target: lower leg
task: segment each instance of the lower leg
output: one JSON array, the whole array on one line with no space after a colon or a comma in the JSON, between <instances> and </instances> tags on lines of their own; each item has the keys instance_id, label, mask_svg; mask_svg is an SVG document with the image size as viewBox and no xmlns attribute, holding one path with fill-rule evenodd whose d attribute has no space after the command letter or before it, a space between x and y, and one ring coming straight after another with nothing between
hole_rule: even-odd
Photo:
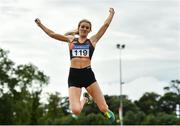
<instances>
[{"instance_id":1,"label":"lower leg","mask_svg":"<svg viewBox=\"0 0 180 126\"><path fill-rule=\"evenodd\" d=\"M113 112L109 109L108 108L107 104L105 103L104 105L98 106L100 110L104 115L107 119L111 120L112 122L115 121L115 117Z\"/></svg>"},{"instance_id":2,"label":"lower leg","mask_svg":"<svg viewBox=\"0 0 180 126\"><path fill-rule=\"evenodd\" d=\"M81 101L81 108L83 108L87 100L83 97L83 99Z\"/></svg>"},{"instance_id":3,"label":"lower leg","mask_svg":"<svg viewBox=\"0 0 180 126\"><path fill-rule=\"evenodd\" d=\"M109 110L108 105L107 105L103 94L98 84L97 83L96 81L94 84L90 85L87 89L87 90L89 93L93 98L93 99L96 103L101 112L103 112L105 116L106 117L112 121L115 121L115 117L113 112Z\"/></svg>"}]
</instances>

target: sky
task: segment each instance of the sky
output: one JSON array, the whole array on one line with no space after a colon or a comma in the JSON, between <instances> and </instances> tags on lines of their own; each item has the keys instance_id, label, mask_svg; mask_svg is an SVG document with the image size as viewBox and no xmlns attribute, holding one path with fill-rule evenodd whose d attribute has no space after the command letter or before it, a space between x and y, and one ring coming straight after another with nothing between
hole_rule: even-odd
<instances>
[{"instance_id":1,"label":"sky","mask_svg":"<svg viewBox=\"0 0 180 126\"><path fill-rule=\"evenodd\" d=\"M63 96L68 96L68 88L67 81L70 63L69 57L68 44L53 39L48 36L35 24L34 19L39 18L43 24L52 30L60 34L64 34L66 32L77 28L78 22L82 19L87 19L91 21L92 25L92 31L88 37L89 37L96 33L103 24L109 14L109 8L114 8L115 14L113 19L108 29L97 45L93 56L91 65L97 80L102 90L103 94L112 95L120 95L120 88L119 79L120 75L119 71L120 67L119 62L119 51L116 47L117 44L125 44L126 46L121 53L122 68L123 94L127 95L130 100L137 100L146 92L155 92L163 96L164 92L162 88L169 85L171 80L180 79L180 19L180 0L100 0L102 1L94 0L28 0L0 0L0 47L10 51L9 56L17 65L31 63L37 66L39 70L40 70L50 77L50 82L48 86L44 88L44 94L47 92L58 92Z\"/></svg>"}]
</instances>

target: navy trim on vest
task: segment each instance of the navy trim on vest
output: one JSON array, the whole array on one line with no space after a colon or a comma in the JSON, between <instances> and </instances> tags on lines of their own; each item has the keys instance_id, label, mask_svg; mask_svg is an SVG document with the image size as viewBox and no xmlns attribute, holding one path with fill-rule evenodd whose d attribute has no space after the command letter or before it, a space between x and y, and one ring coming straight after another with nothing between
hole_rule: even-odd
<instances>
[{"instance_id":1,"label":"navy trim on vest","mask_svg":"<svg viewBox=\"0 0 180 126\"><path fill-rule=\"evenodd\" d=\"M94 47L89 39L86 39L84 43L79 43L78 38L74 38L73 42L71 43L70 44L70 49L69 47L70 55L70 59L75 58L85 58L81 56L73 56L72 52L73 54L72 49L76 49L81 48L81 49L86 48L87 49L88 47L89 51L89 57L84 57L87 58L91 59L95 48Z\"/></svg>"}]
</instances>

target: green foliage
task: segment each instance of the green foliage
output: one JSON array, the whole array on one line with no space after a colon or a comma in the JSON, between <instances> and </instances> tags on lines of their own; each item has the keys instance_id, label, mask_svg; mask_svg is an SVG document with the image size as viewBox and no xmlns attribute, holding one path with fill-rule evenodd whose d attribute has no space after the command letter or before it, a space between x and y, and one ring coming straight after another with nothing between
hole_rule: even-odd
<instances>
[{"instance_id":1,"label":"green foliage","mask_svg":"<svg viewBox=\"0 0 180 126\"><path fill-rule=\"evenodd\" d=\"M140 100L135 102L138 107L139 107L141 111L145 112L147 114L156 114L154 113L158 112L158 101L160 97L161 96L153 92L149 93L148 92L146 93L139 99Z\"/></svg>"},{"instance_id":2,"label":"green foliage","mask_svg":"<svg viewBox=\"0 0 180 126\"><path fill-rule=\"evenodd\" d=\"M106 99L108 106L109 104L109 109L114 112L118 111L119 109L120 100L119 96L111 96L105 95L105 99ZM122 98L125 99L125 98L126 97ZM112 103L113 103L113 104L112 105Z\"/></svg>"},{"instance_id":3,"label":"green foliage","mask_svg":"<svg viewBox=\"0 0 180 126\"><path fill-rule=\"evenodd\" d=\"M136 117L134 112L130 111L128 111L125 116L124 119L124 123L128 125L132 125L138 123L136 121Z\"/></svg>"},{"instance_id":4,"label":"green foliage","mask_svg":"<svg viewBox=\"0 0 180 126\"><path fill-rule=\"evenodd\" d=\"M127 111L124 117L124 123L127 125L140 125L142 121L143 121L145 117L145 113L141 111L135 112L131 111Z\"/></svg>"},{"instance_id":5,"label":"green foliage","mask_svg":"<svg viewBox=\"0 0 180 126\"><path fill-rule=\"evenodd\" d=\"M13 117L14 119L13 114L14 114L13 111L13 100L12 96L6 93L7 94L3 94L3 95L0 99L0 123L1 125L4 124L2 125L7 124L5 125L9 124L12 124L13 122Z\"/></svg>"},{"instance_id":6,"label":"green foliage","mask_svg":"<svg viewBox=\"0 0 180 126\"><path fill-rule=\"evenodd\" d=\"M100 125L107 124L111 124L113 123L109 122L109 120L108 120L100 113L96 114L94 113L90 113L87 115L86 115L82 113L81 115L77 117L75 124L78 125L97 125L102 124Z\"/></svg>"},{"instance_id":7,"label":"green foliage","mask_svg":"<svg viewBox=\"0 0 180 126\"><path fill-rule=\"evenodd\" d=\"M62 125L71 125L76 124L77 121L76 118L72 117L72 115L66 115L68 116L64 116L60 118L58 119L60 120L56 120L55 123L55 124Z\"/></svg>"},{"instance_id":8,"label":"green foliage","mask_svg":"<svg viewBox=\"0 0 180 126\"><path fill-rule=\"evenodd\" d=\"M37 122L36 111L40 104L39 101L39 96L42 90L43 85L47 84L49 78L40 71L39 71L37 67L31 64L25 65L20 65L16 67L14 65L16 64L9 59L8 58L7 53L8 55L8 51L4 51L3 49L0 49L0 124L32 124L32 120L33 121Z\"/></svg>"},{"instance_id":9,"label":"green foliage","mask_svg":"<svg viewBox=\"0 0 180 126\"><path fill-rule=\"evenodd\" d=\"M157 124L162 125L171 125L180 124L179 122L178 124L178 121L175 115L173 114L162 113L158 113L156 117L157 121Z\"/></svg>"},{"instance_id":10,"label":"green foliage","mask_svg":"<svg viewBox=\"0 0 180 126\"><path fill-rule=\"evenodd\" d=\"M18 125L120 125L119 115L120 96L112 96L104 95L110 110L114 112L117 121L113 123L106 119L100 111L95 103L89 105L85 105L80 115L79 116L75 116L70 112L69 107L69 102L68 97L63 97L58 93L52 94L48 94L48 100L46 104L40 102L40 97L44 87L49 83L49 77L42 72L38 70L36 66L32 64L18 65L16 67L14 62L8 58L8 52L0 48L0 125L13 125L11 124ZM180 104L180 80L172 80L169 87L164 87L168 92L161 96L153 92L147 92L138 100L134 102L130 101L126 95L122 96L123 106L123 123L126 125L180 125L180 119L176 118L175 111L176 104Z\"/></svg>"},{"instance_id":11,"label":"green foliage","mask_svg":"<svg viewBox=\"0 0 180 126\"><path fill-rule=\"evenodd\" d=\"M127 112L131 111L135 113L139 111L139 110L138 106L131 101L132 100L127 99L123 99L123 112L125 116L126 112Z\"/></svg>"},{"instance_id":12,"label":"green foliage","mask_svg":"<svg viewBox=\"0 0 180 126\"><path fill-rule=\"evenodd\" d=\"M172 80L170 84L170 86L164 87L165 90L170 91L176 93L179 97L180 95L180 80Z\"/></svg>"},{"instance_id":13,"label":"green foliage","mask_svg":"<svg viewBox=\"0 0 180 126\"><path fill-rule=\"evenodd\" d=\"M164 96L163 96L159 99L158 104L159 109L157 109L161 112L165 112L169 114L173 113L176 108L176 103L177 105L180 98L176 93L172 92L167 92L169 93L165 93Z\"/></svg>"},{"instance_id":14,"label":"green foliage","mask_svg":"<svg viewBox=\"0 0 180 126\"><path fill-rule=\"evenodd\" d=\"M157 124L157 120L155 115L151 114L148 114L145 118L143 122L141 123L144 125L150 125Z\"/></svg>"}]
</instances>

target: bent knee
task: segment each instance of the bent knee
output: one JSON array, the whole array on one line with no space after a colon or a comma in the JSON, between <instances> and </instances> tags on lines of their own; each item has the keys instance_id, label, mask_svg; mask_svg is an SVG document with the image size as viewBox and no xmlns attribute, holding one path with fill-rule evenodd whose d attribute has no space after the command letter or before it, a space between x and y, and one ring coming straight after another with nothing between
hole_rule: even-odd
<instances>
[{"instance_id":1,"label":"bent knee","mask_svg":"<svg viewBox=\"0 0 180 126\"><path fill-rule=\"evenodd\" d=\"M73 114L78 115L80 114L82 109L80 108L82 107L71 107L71 110Z\"/></svg>"}]
</instances>

